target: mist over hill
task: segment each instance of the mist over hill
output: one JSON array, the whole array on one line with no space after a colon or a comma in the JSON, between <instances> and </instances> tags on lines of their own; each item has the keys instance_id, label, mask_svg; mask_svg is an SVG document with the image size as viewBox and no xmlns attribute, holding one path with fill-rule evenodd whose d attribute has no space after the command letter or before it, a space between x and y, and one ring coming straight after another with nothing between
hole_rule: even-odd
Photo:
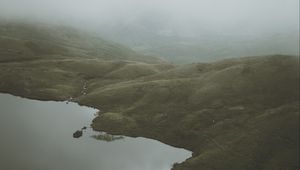
<instances>
[{"instance_id":1,"label":"mist over hill","mask_svg":"<svg viewBox=\"0 0 300 170\"><path fill-rule=\"evenodd\" d=\"M272 0L230 0L226 1L218 0L214 1L204 0L197 1L195 0L179 1L181 0L149 1L127 0L122 1L112 0L99 0L77 1L63 0L59 1L37 0L20 1L14 0L0 0L0 16L9 20L31 20L47 23L53 23L67 25L94 32L104 38L120 43L146 55L154 55L176 63L185 63L211 61L227 58L249 56L280 54L293 55L299 55L299 0L280 0L275 2Z\"/></svg>"},{"instance_id":2,"label":"mist over hill","mask_svg":"<svg viewBox=\"0 0 300 170\"><path fill-rule=\"evenodd\" d=\"M112 134L152 138L173 146L187 149L193 152L192 157L181 163L172 165L174 170L233 170L265 170L282 169L295 170L299 169L299 0L213 0L185 0L156 0L150 1L128 0L92 0L84 1L62 0L0 0L0 92L40 100L69 101L99 109L97 116L90 124L95 131L104 131Z\"/></svg>"},{"instance_id":3,"label":"mist over hill","mask_svg":"<svg viewBox=\"0 0 300 170\"><path fill-rule=\"evenodd\" d=\"M288 169L299 169L299 56L276 55L238 58L223 60L211 63L200 63L177 65L152 57L146 57L122 46L67 27L59 27L52 25L37 25L30 23L2 23L0 29L0 91L33 99L62 101L70 99L82 105L98 108L101 112L92 122L93 130L104 131L114 134L120 134L132 136L142 136L159 140L171 145L188 149L193 152L193 157L180 164L174 165L173 169L184 170L198 170L200 166L206 169L274 169L284 167Z\"/></svg>"},{"instance_id":4,"label":"mist over hill","mask_svg":"<svg viewBox=\"0 0 300 170\"><path fill-rule=\"evenodd\" d=\"M101 38L96 34L87 33L71 27L62 25L49 24L36 22L21 22L0 20L0 53L2 56L0 60L1 62L17 60L40 59L51 57L52 59L65 57L76 58L96 59L95 58L106 60L127 60L149 62L163 62L158 58L139 54L131 49L120 44L107 40Z\"/></svg>"}]
</instances>

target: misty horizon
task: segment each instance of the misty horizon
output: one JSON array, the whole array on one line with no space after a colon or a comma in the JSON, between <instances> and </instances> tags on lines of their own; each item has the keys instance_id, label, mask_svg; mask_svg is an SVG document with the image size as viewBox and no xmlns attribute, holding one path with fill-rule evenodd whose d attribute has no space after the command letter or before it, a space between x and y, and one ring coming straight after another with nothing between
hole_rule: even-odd
<instances>
[{"instance_id":1,"label":"misty horizon","mask_svg":"<svg viewBox=\"0 0 300 170\"><path fill-rule=\"evenodd\" d=\"M111 25L134 22L140 21L148 24L164 26L179 31L193 32L200 28L218 32L236 31L237 27L242 28L250 27L254 31L280 31L286 29L297 30L299 27L299 1L295 0L282 0L274 2L273 0L254 1L246 0L241 1L237 0L222 1L218 0L210 1L206 0L196 1L191 0L185 1L181 1L177 0L173 1L169 0L161 1L156 0L150 1L127 0L123 1L93 0L83 1L59 0L29 0L25 1L9 0L0 0L0 13L2 17L7 18L33 19L47 21L67 23L76 25L89 24L85 26L92 26Z\"/></svg>"},{"instance_id":2,"label":"misty horizon","mask_svg":"<svg viewBox=\"0 0 300 170\"><path fill-rule=\"evenodd\" d=\"M83 30L96 33L102 37L126 45L143 54L159 56L167 59L175 57L178 60L187 60L198 61L199 56L203 60L212 59L258 55L278 54L299 55L299 0L230 0L226 1L216 0L211 1L207 0L192 0L182 1L178 0L150 1L128 0L119 1L117 0L90 0L86 1L56 0L29 0L25 1L11 0L0 0L0 19L11 21L30 21L71 26Z\"/></svg>"}]
</instances>

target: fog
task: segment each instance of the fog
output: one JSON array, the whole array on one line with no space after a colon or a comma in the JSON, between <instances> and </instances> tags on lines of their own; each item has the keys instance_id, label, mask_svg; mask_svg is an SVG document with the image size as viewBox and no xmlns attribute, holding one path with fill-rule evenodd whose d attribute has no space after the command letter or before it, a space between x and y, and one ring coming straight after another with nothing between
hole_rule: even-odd
<instances>
[{"instance_id":1,"label":"fog","mask_svg":"<svg viewBox=\"0 0 300 170\"><path fill-rule=\"evenodd\" d=\"M236 30L237 27L241 27L255 29L274 30L278 31L288 27L298 28L299 12L299 0L205 0L153 0L149 1L143 0L87 0L83 1L77 0L0 0L0 10L2 16L11 17L33 18L46 20L67 22L80 24L82 22L91 26L100 24L109 25L124 22L133 22L137 20L142 19L150 24L174 27L175 30L193 31L200 27L221 31L220 29L227 31L229 29Z\"/></svg>"},{"instance_id":2,"label":"fog","mask_svg":"<svg viewBox=\"0 0 300 170\"><path fill-rule=\"evenodd\" d=\"M272 53L285 53L298 54L299 18L299 0L189 0L152 0L150 1L142 0L47 0L0 0L0 12L1 18L11 19L34 20L63 24L67 24L81 28L98 32L102 36L127 45L139 51L155 55L167 56L170 53L160 47L170 46L170 37L185 44L198 44L198 49L200 42L207 41L228 40L230 44L237 40L242 41L253 42L253 39L265 39L272 39L272 43L278 39L284 41L276 46L270 45L270 49L263 50L262 54ZM288 46L282 50L274 51L280 45L288 43ZM235 55L252 55L252 53L244 53L244 49L242 53L232 54ZM198 53L188 54L186 52L181 55L193 56ZM186 39L193 38L192 42ZM274 41L274 36L278 37ZM175 54L179 54L171 50Z\"/></svg>"}]
</instances>

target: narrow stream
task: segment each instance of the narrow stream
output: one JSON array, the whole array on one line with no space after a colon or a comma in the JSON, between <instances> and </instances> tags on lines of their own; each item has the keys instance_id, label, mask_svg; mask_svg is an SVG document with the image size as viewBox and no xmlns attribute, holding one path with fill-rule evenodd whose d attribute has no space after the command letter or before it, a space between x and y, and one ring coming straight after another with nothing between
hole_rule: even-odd
<instances>
[{"instance_id":1,"label":"narrow stream","mask_svg":"<svg viewBox=\"0 0 300 170\"><path fill-rule=\"evenodd\" d=\"M97 110L91 108L80 106L75 103L44 101L31 100L6 94L0 94L0 169L3 170L170 170L172 164L181 162L190 157L192 152L182 149L172 147L155 140L140 137L136 138L106 135L105 133L96 132L89 128L85 129L82 137L78 138L73 138L73 133L85 126L88 127Z\"/></svg>"}]
</instances>

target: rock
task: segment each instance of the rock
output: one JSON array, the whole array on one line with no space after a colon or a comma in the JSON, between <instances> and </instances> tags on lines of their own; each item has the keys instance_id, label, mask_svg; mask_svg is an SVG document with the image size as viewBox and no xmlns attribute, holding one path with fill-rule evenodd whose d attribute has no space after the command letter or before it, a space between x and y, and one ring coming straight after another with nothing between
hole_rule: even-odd
<instances>
[{"instance_id":1,"label":"rock","mask_svg":"<svg viewBox=\"0 0 300 170\"><path fill-rule=\"evenodd\" d=\"M77 138L81 137L83 133L82 130L77 130L77 131L73 133L73 138Z\"/></svg>"}]
</instances>

